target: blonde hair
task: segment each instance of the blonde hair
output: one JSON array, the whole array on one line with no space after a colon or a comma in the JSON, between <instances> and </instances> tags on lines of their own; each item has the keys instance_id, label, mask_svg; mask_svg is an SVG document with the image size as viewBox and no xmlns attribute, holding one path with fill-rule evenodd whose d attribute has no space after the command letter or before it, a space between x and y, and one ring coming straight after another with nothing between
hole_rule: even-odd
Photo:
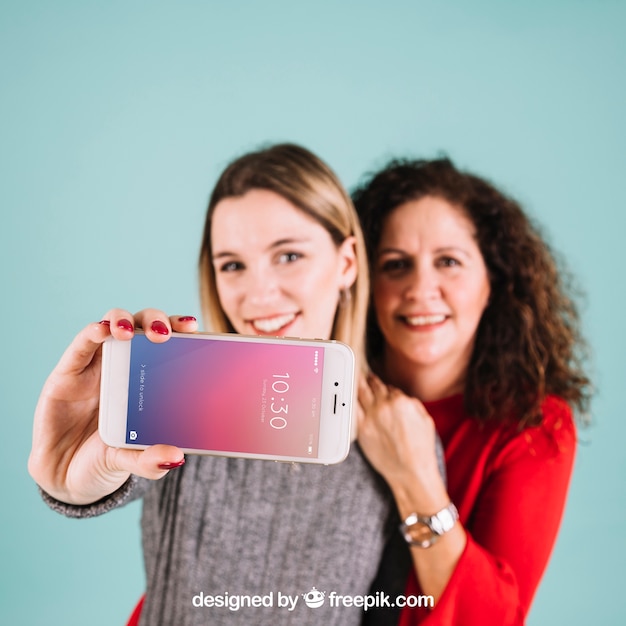
<instances>
[{"instance_id":1,"label":"blonde hair","mask_svg":"<svg viewBox=\"0 0 626 626\"><path fill-rule=\"evenodd\" d=\"M217 204L225 198L242 196L253 189L269 190L279 195L314 219L327 230L336 246L341 245L346 238L353 236L356 242L357 278L346 294L338 297L338 306L330 337L351 345L359 364L363 366L365 321L369 292L368 272L363 235L351 199L332 170L314 154L302 147L292 144L277 144L245 155L232 162L220 176L209 201L199 259L200 296L203 315L207 330L218 332L235 332L222 307L217 292L215 272L212 261L211 236L212 215Z\"/></svg>"}]
</instances>

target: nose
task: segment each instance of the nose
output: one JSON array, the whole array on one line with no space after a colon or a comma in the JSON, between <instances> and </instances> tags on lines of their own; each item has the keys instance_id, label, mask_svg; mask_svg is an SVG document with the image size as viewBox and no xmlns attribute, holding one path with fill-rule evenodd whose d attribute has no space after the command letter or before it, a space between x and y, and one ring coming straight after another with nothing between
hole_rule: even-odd
<instances>
[{"instance_id":1,"label":"nose","mask_svg":"<svg viewBox=\"0 0 626 626\"><path fill-rule=\"evenodd\" d=\"M247 277L248 279L245 287L246 297L252 306L261 307L269 305L276 301L279 294L279 287L277 279L274 272L270 268L260 265L249 270Z\"/></svg>"},{"instance_id":2,"label":"nose","mask_svg":"<svg viewBox=\"0 0 626 626\"><path fill-rule=\"evenodd\" d=\"M431 299L439 295L439 282L438 275L435 269L426 263L416 263L413 270L409 275L404 290L403 294L406 299L419 301Z\"/></svg>"}]
</instances>

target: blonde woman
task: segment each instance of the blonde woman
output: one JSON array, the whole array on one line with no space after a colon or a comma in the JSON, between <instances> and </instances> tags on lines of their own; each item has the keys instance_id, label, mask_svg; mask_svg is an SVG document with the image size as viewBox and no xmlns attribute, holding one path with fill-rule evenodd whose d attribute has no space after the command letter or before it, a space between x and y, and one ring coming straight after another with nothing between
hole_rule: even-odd
<instances>
[{"instance_id":1,"label":"blonde woman","mask_svg":"<svg viewBox=\"0 0 626 626\"><path fill-rule=\"evenodd\" d=\"M336 466L292 465L262 461L184 455L178 448L158 444L142 452L109 448L98 438L97 423L101 344L109 335L128 341L140 326L152 342L166 342L174 331L196 331L198 322L191 316L170 316L150 308L135 315L116 308L78 334L45 384L35 415L33 446L28 468L51 508L71 517L92 517L143 496L142 528L147 590L131 621L143 624L359 624L363 610L357 606L307 607L301 596L313 590L355 596L368 594L389 535L390 492L355 443L346 461ZM217 183L210 200L200 254L201 297L207 330L339 339L351 345L362 363L362 343L368 295L366 260L362 236L351 201L333 172L310 151L285 143L245 155L228 166ZM233 608L232 598L272 595L272 606ZM221 599L211 607L195 607L191 600L199 593ZM278 593L293 603L278 606Z\"/></svg>"}]
</instances>

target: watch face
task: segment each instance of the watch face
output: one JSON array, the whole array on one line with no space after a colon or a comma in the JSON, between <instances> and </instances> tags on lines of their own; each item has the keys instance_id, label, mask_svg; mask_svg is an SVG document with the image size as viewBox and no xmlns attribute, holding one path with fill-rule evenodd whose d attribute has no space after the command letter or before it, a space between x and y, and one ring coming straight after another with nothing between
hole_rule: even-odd
<instances>
[{"instance_id":1,"label":"watch face","mask_svg":"<svg viewBox=\"0 0 626 626\"><path fill-rule=\"evenodd\" d=\"M431 541L433 537L433 533L429 526L424 523L419 522L414 524L407 528L405 534L409 537L411 542L418 544Z\"/></svg>"}]
</instances>

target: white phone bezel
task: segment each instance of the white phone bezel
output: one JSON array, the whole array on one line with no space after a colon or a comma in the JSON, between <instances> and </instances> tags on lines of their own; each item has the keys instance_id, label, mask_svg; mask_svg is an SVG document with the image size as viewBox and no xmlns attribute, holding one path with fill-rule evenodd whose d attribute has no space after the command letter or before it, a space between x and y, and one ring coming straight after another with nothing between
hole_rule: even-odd
<instances>
[{"instance_id":1,"label":"white phone bezel","mask_svg":"<svg viewBox=\"0 0 626 626\"><path fill-rule=\"evenodd\" d=\"M222 333L174 333L172 337L189 337L200 340L209 339L244 342L283 343L287 342L318 347L324 350L319 434L318 457L300 457L186 448L182 448L185 453L245 458L262 459L289 462L302 462L328 465L338 463L345 459L350 449L352 424L355 404L354 365L354 354L346 344L332 340L308 340L304 339L264 337ZM129 386L131 342L109 338L103 344L100 401L99 434L104 443L112 447L144 450L147 446L126 443L127 413Z\"/></svg>"}]
</instances>

